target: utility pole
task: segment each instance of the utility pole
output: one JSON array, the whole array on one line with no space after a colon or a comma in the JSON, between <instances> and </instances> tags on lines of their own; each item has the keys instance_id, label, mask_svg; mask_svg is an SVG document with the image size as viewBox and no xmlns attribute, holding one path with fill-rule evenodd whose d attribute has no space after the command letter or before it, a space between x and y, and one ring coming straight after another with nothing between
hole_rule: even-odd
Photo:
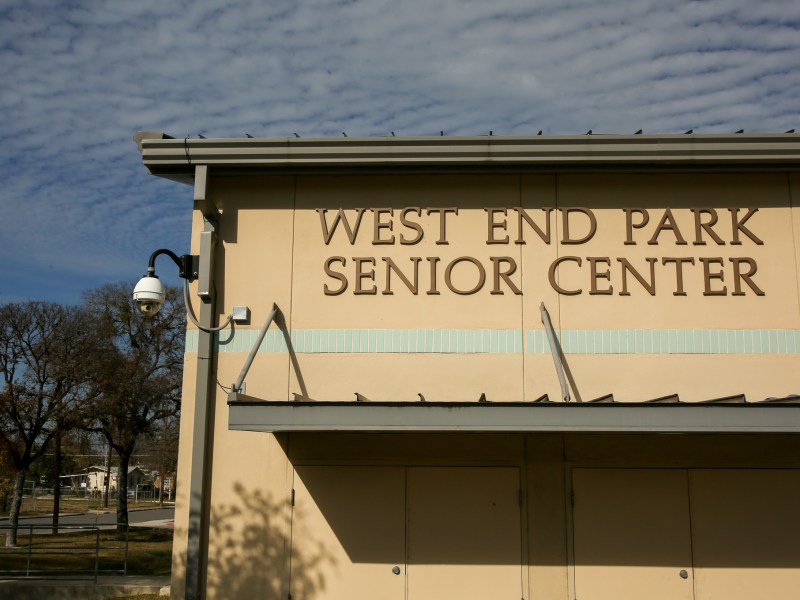
<instances>
[{"instance_id":1,"label":"utility pole","mask_svg":"<svg viewBox=\"0 0 800 600\"><path fill-rule=\"evenodd\" d=\"M109 489L110 483L111 461L111 451L112 449L109 443L106 457L105 468L104 486L103 507L108 509L109 501Z\"/></svg>"},{"instance_id":2,"label":"utility pole","mask_svg":"<svg viewBox=\"0 0 800 600\"><path fill-rule=\"evenodd\" d=\"M57 534L59 527L59 517L61 505L61 487L62 464L63 460L62 451L62 439L63 423L58 418L57 423L58 429L55 438L55 451L54 477L53 502L52 529L52 534Z\"/></svg>"}]
</instances>

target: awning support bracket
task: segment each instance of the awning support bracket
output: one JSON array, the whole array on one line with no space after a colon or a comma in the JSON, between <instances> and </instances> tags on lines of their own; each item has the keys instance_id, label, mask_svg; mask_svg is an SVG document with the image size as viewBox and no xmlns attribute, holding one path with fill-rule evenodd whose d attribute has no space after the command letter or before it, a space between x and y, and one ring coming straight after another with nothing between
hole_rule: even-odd
<instances>
[{"instance_id":1,"label":"awning support bracket","mask_svg":"<svg viewBox=\"0 0 800 600\"><path fill-rule=\"evenodd\" d=\"M266 334L269 327L274 320L278 310L277 304L273 303L272 309L268 315L266 320L263 325L255 342L252 347L243 367L236 381L232 386L231 393L235 394L243 391L244 380L254 360L260 346Z\"/></svg>"},{"instance_id":2,"label":"awning support bracket","mask_svg":"<svg viewBox=\"0 0 800 600\"><path fill-rule=\"evenodd\" d=\"M543 302L540 305L541 317L549 343L550 348L561 389L563 401L568 402L571 400L570 393L563 366L561 348L548 312Z\"/></svg>"}]
</instances>

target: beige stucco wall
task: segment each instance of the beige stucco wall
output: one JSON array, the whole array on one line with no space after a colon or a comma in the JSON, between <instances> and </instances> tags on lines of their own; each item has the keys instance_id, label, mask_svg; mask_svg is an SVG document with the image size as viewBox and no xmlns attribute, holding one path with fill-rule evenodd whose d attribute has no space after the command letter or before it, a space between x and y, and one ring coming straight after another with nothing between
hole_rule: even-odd
<instances>
[{"instance_id":1,"label":"beige stucco wall","mask_svg":"<svg viewBox=\"0 0 800 600\"><path fill-rule=\"evenodd\" d=\"M558 330L620 331L719 330L797 330L800 326L797 268L797 209L792 209L787 176L781 173L747 174L470 176L241 178L212 180L211 196L221 209L218 267L219 309L224 314L235 304L247 304L252 310L251 328L256 330L274 300L281 307L288 331L350 330L542 330L539 306L544 301ZM482 393L495 400L528 400L546 393L558 399L558 384L547 353L522 351L507 353L412 352L382 353L331 353L302 349L291 366L288 353L262 353L247 380L249 396L290 400L294 392L318 400L352 400L356 391L373 400L417 400L417 392L436 400L474 400ZM587 399L614 392L620 400L640 400L676 392L689 401L745 391L753 400L792 393L790 384L781 384L779 374L793 364L795 353L772 355L760 369L743 369L753 352L687 354L679 351L589 352L565 348L580 397ZM508 231L509 244L487 244L487 207L521 207L544 228L542 207L588 207L598 224L594 238L582 244L563 244L563 212L551 211L552 242L545 244L525 225L525 244L516 244L516 216L510 209L506 229L496 228L491 234L499 239ZM395 235L395 244L374 244L373 213L365 211L355 243L351 244L340 225L326 246L317 208L327 208L329 224L340 207L353 223L357 208L394 208L394 230L381 229L380 239ZM446 288L442 273L450 260L472 256L487 269L487 282L478 293L457 295ZM437 209L458 207L458 215L447 215L447 244L439 244L440 214L406 215L424 226L424 238L415 245L400 245L400 235L410 239L417 234L399 223L399 211L408 206ZM410 278L414 257L420 257L419 292L413 295L392 271L392 295L385 294L384 256L391 257ZM492 294L491 257L509 256L518 264L511 280L525 293L518 295L501 281L502 294ZM621 256L649 280L648 258L656 258L654 297L628 272L628 295L623 297ZM355 295L355 257L376 259L374 279L364 278L363 287L376 286L375 295ZM697 245L693 209L716 209L719 221L713 228L723 245L703 232ZM761 297L743 280L735 281L731 258L748 258L758 266L751 280L765 294ZM634 244L626 244L625 208L648 209L650 224L632 231ZM348 289L339 295L325 295L325 286L336 290L342 283L324 273L324 260L339 255L348 262L331 266L348 278ZM472 263L463 263L453 270L454 285L467 290L477 279ZM666 207L670 209L685 244L667 227L657 238L657 244L648 244ZM735 246L731 209L742 219L749 209L758 209L743 225L764 243L758 244L740 232ZM232 381L246 347L220 358L220 373ZM558 285L579 295L559 295L548 282L548 266L567 255L583 260L563 262L557 270ZM724 296L706 296L701 258L722 259L708 268L723 275L708 282L711 291L727 290ZM684 296L677 296L675 264L663 264L663 258L692 258L683 268ZM438 258L438 295L429 295L429 256ZM572 213L573 237L581 237L588 229L584 214ZM591 258L609 259L595 265L597 290L613 289L613 294L592 294ZM617 374L634 368L647 376L619 378ZM675 374L693 374L683 386ZM737 284L743 295L732 295Z\"/></svg>"},{"instance_id":2,"label":"beige stucco wall","mask_svg":"<svg viewBox=\"0 0 800 600\"><path fill-rule=\"evenodd\" d=\"M551 355L527 339L543 332L538 305L544 302L565 346L566 362L575 384L572 395L586 401L612 392L617 401L640 401L678 392L682 401L696 401L743 393L752 401L798 392L799 349L791 338L800 327L798 267L800 260L800 178L783 173L571 174L494 175L213 177L207 195L220 210L216 268L217 306L222 317L235 305L249 305L253 318L224 341L214 367L218 383L227 387L236 379L249 349L246 332L258 329L275 301L281 310L280 328L306 335L293 351L260 351L246 379L248 396L265 399L355 400L356 392L371 400L414 401L477 401L481 394L494 401L530 401L546 393L555 401L561 397ZM521 469L525 491L527 585L531 598L566 598L569 590L568 494L570 465L772 466L785 463L788 450L799 456L794 438L759 439L691 437L694 455L667 436L491 436L392 438L288 436L228 431L226 394L217 388L211 458L211 519L208 578L209 598L285 598L289 588L293 468L299 464L449 464L514 465ZM180 482L190 456L196 355L189 351L186 362L176 522L173 598L180 596L187 499ZM358 208L393 208L395 228L378 230L380 239L395 235L396 244L374 244L373 213L366 210L355 244L348 241L340 225L328 245L324 242L318 208L328 208L328 223L341 207L352 221ZM487 269L487 281L479 292L463 296L449 291L442 278L445 265L459 257L472 256ZM582 244L563 244L563 209L588 207L598 222L594 238ZM386 294L382 257L391 257L408 274L412 257L420 257L419 293L414 295L393 275L392 294ZM630 296L621 296L620 256L647 274L647 257L657 257L655 297L628 274ZM551 208L551 242L545 244L527 225L524 244L518 244L514 207L521 207L544 228L545 208ZM375 295L355 295L353 256L376 258ZM518 268L510 278L524 293L519 296L501 281L502 294L492 294L491 257L512 257ZM735 296L731 258L750 258L759 266L753 280L765 295L761 296L740 280L744 295ZM721 245L704 233L696 245L693 208L716 209ZM721 257L725 280L713 279L713 290L728 289L725 296L706 296L700 257ZM324 273L323 262L331 256L344 256L348 289L340 295L325 295L325 285L335 289L340 282ZM413 331L390 352L370 351L370 330ZM519 331L519 340L492 341L480 352L457 336L476 332ZM416 231L399 223L399 212L411 206L435 211L409 215L423 227L424 237L418 244L399 244L401 234L410 239ZM590 257L608 257L610 279L595 279L598 290L613 286L614 294L591 294ZM625 208L648 209L650 224L633 232L635 244L626 244ZM761 246L739 231L740 244L733 244L732 209L742 217L750 207L759 209L745 224L763 242ZM684 272L685 296L676 296L675 266L663 265L663 257L692 257ZM366 335L366 347L351 341L348 351L332 352L315 339ZM672 230L662 231L655 244L647 244L668 207L687 244L680 244ZM547 278L550 265L563 256L579 256L582 262L563 262L557 273L557 285L583 294L559 295ZM426 346L425 330L449 332L454 344L448 351ZM508 208L507 228L489 229L487 208ZM669 331L698 337L698 352L670 344ZM463 290L475 283L468 264L453 272L453 284ZM438 257L438 295L429 294L429 257ZM441 244L439 208L458 207L458 215L446 216L447 244ZM572 237L587 233L585 214L574 212ZM195 211L193 253L202 224L199 211ZM651 342L627 349L630 331L632 346L637 335ZM486 244L490 235L500 240L507 232L510 243ZM770 347L771 331L781 343ZM750 336L749 346L735 332Z\"/></svg>"}]
</instances>

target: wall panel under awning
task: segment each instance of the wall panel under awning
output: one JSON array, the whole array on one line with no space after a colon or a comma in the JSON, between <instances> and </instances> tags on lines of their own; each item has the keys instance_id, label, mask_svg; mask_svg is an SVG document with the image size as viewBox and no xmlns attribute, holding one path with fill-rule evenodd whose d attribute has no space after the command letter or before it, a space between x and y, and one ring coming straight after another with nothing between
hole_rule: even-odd
<instances>
[{"instance_id":1,"label":"wall panel under awning","mask_svg":"<svg viewBox=\"0 0 800 600\"><path fill-rule=\"evenodd\" d=\"M800 584L800 546L797 542L800 525L796 509L800 496L800 471L795 469L630 469L577 468L571 470L574 541L575 598L584 599L683 598L691 600L777 598L792 594Z\"/></svg>"}]
</instances>

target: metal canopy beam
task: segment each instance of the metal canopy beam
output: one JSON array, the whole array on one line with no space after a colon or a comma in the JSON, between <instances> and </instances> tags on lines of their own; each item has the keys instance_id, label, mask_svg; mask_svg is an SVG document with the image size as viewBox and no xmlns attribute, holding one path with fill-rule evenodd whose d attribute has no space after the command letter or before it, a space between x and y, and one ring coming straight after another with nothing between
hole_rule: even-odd
<instances>
[{"instance_id":1,"label":"metal canopy beam","mask_svg":"<svg viewBox=\"0 0 800 600\"><path fill-rule=\"evenodd\" d=\"M229 430L276 432L357 432L653 432L692 433L775 433L800 432L800 404L763 403L731 404L682 403L678 404L638 403L593 404L583 403L511 403L363 402L277 402L259 401L233 394L229 401Z\"/></svg>"}]
</instances>

